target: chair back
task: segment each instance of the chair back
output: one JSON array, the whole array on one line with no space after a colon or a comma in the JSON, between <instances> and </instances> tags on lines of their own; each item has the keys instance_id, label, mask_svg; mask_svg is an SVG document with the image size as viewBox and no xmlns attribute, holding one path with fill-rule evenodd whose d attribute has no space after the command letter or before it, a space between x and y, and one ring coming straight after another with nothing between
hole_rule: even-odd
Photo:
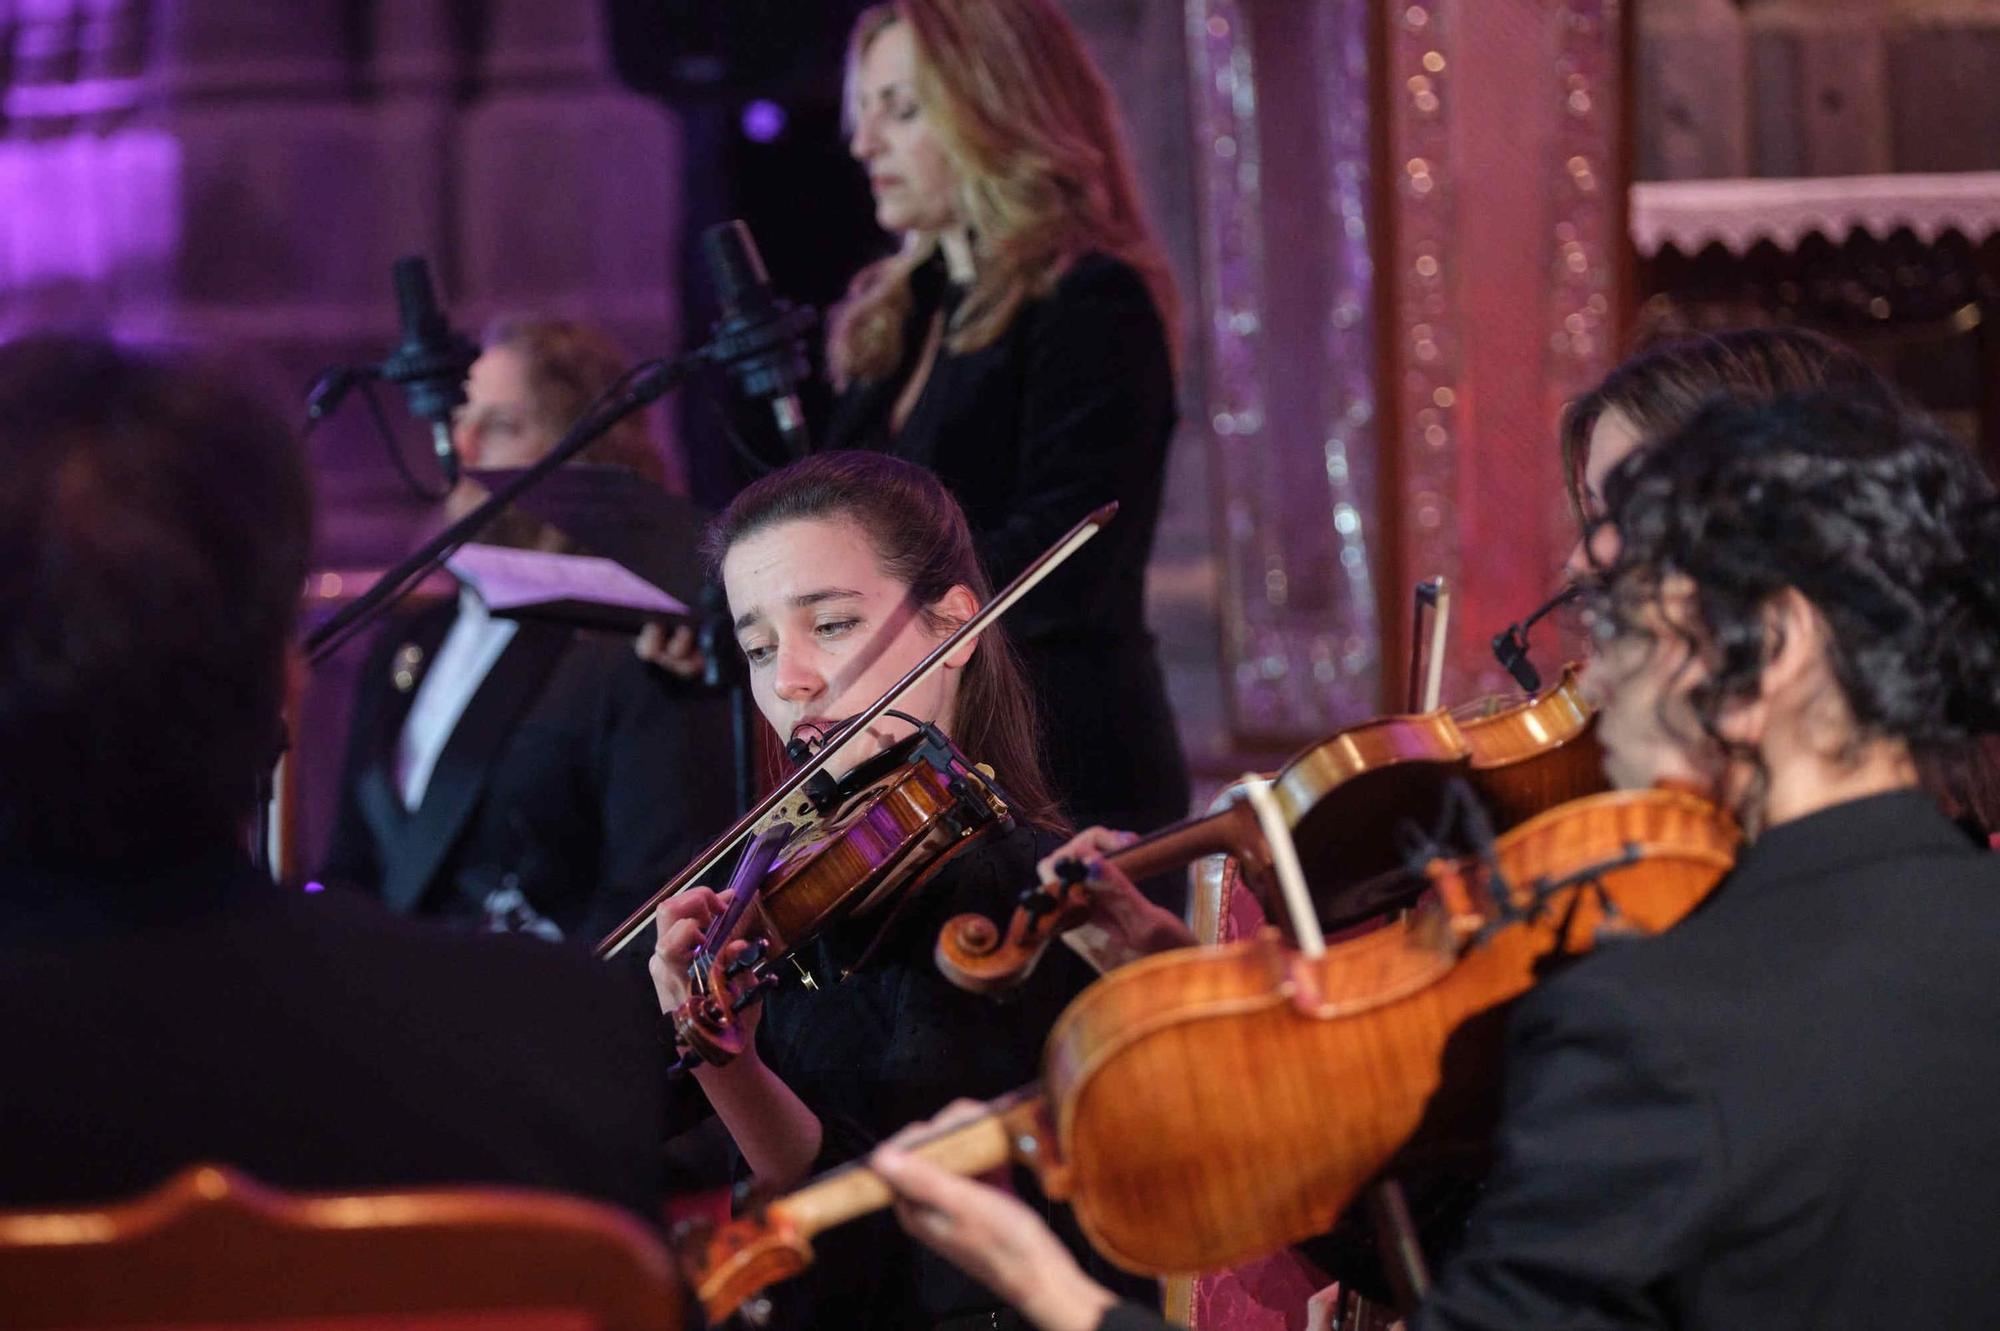
<instances>
[{"instance_id":1,"label":"chair back","mask_svg":"<svg viewBox=\"0 0 2000 1331\"><path fill-rule=\"evenodd\" d=\"M597 1202L525 1190L477 1188L349 1195L292 1195L265 1188L224 1167L199 1164L138 1200L81 1210L0 1213L0 1327L8 1331L111 1328L331 1331L676 1331L683 1325L682 1292L665 1246L636 1220Z\"/></svg>"}]
</instances>

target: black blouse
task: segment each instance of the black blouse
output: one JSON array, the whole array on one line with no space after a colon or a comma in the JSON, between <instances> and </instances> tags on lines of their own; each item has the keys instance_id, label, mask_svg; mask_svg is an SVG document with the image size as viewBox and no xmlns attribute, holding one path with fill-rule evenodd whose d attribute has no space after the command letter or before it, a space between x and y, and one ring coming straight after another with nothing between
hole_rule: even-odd
<instances>
[{"instance_id":1,"label":"black blouse","mask_svg":"<svg viewBox=\"0 0 2000 1331\"><path fill-rule=\"evenodd\" d=\"M888 378L854 386L838 399L824 442L828 448L868 448L914 461L937 473L964 507L990 576L1003 585L1090 511L1115 498L1121 506L1116 521L1010 612L1005 624L1022 651L1042 706L1052 778L1073 819L1147 830L1186 815L1189 795L1184 762L1143 606L1145 574L1160 513L1166 455L1176 416L1167 333L1140 274L1120 260L1094 253L1078 261L1048 296L1025 304L996 342L958 355L941 349L901 431L890 431L890 415L920 356L930 322L941 310L949 320L964 292L949 282L941 257L916 273L903 364Z\"/></svg>"},{"instance_id":2,"label":"black blouse","mask_svg":"<svg viewBox=\"0 0 2000 1331\"><path fill-rule=\"evenodd\" d=\"M1033 883L1035 861L1054 847L1053 836L1017 828L963 854L925 887L863 967L841 978L864 954L880 926L875 918L846 921L796 955L810 986L789 961L782 964L783 983L771 993L757 1036L765 1064L821 1119L825 1137L815 1173L863 1156L885 1137L961 1098L991 1099L1036 1080L1045 1039L1058 1014L1095 976L1068 947L1053 946L1020 992L1004 1002L958 990L937 971L932 950L946 919L974 910L1004 923L1022 889ZM816 1260L805 1277L770 1291L783 1325L802 1327L924 1327L975 1314L1004 1313L996 1325L1014 1324L989 1291L904 1235L890 1214L884 1213L827 1232L814 1240ZM1044 1213L1101 1276L1105 1271L1063 1213L1044 1205Z\"/></svg>"}]
</instances>

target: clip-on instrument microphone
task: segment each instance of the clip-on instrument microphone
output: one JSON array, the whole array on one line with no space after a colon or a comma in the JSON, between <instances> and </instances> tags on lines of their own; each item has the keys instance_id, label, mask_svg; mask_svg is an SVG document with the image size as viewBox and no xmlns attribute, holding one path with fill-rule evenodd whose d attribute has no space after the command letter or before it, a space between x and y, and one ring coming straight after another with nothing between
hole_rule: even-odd
<instances>
[{"instance_id":1,"label":"clip-on instrument microphone","mask_svg":"<svg viewBox=\"0 0 2000 1331\"><path fill-rule=\"evenodd\" d=\"M1527 632L1544 617L1577 597L1582 589L1581 584L1571 583L1521 621L1517 622L1495 635L1491 643L1496 658L1526 693L1534 694L1540 691L1541 677L1528 656Z\"/></svg>"}]
</instances>

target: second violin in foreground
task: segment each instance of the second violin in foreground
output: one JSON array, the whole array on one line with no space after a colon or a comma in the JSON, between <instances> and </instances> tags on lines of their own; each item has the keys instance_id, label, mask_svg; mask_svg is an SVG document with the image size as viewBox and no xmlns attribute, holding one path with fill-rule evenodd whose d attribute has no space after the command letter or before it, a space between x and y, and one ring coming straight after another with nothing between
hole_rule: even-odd
<instances>
[{"instance_id":1,"label":"second violin in foreground","mask_svg":"<svg viewBox=\"0 0 2000 1331\"><path fill-rule=\"evenodd\" d=\"M1435 828L1453 780L1468 782L1502 831L1560 803L1604 789L1601 755L1573 667L1558 683L1533 698L1483 701L1421 714L1380 718L1339 732L1292 757L1269 783L1311 884L1321 924L1332 929L1408 904L1422 884L1403 871L1405 827ZM940 971L962 988L982 992L1004 990L1023 980L1056 936L1087 921L1092 911L1079 864L1071 861L1072 877L1030 889L1004 928L976 913L954 918L939 937L936 955ZM1274 895L1270 848L1246 800L1233 799L1222 810L1156 831L1106 858L1135 880L1178 869L1204 855L1226 853L1234 857L1270 920L1286 918Z\"/></svg>"}]
</instances>

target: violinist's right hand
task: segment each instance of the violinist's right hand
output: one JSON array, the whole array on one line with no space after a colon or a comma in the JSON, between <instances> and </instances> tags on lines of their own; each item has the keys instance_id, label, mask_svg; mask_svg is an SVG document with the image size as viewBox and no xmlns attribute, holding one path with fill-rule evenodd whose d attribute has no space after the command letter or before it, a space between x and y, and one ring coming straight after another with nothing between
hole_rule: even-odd
<instances>
[{"instance_id":1,"label":"violinist's right hand","mask_svg":"<svg viewBox=\"0 0 2000 1331\"><path fill-rule=\"evenodd\" d=\"M1094 827L1083 830L1036 866L1043 883L1056 882L1056 865L1067 859L1081 860L1089 873L1083 884L1091 905L1091 920L1064 933L1063 940L1101 973L1154 953L1194 945L1196 940L1186 924L1177 916L1147 899L1129 877L1106 857L1138 840L1135 834Z\"/></svg>"}]
</instances>

